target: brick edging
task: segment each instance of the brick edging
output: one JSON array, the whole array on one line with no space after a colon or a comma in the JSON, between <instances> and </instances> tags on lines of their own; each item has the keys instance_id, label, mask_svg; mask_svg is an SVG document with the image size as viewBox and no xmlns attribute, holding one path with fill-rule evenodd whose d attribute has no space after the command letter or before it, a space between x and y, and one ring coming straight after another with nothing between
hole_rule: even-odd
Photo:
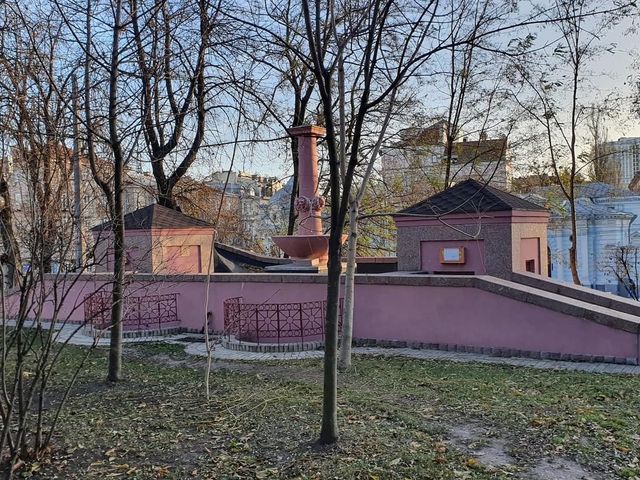
<instances>
[{"instance_id":1,"label":"brick edging","mask_svg":"<svg viewBox=\"0 0 640 480\"><path fill-rule=\"evenodd\" d=\"M638 359L631 357L626 358L622 357L603 356L580 354L571 354L551 352L529 351L516 349L472 346L468 346L453 344L447 344L412 342L395 340L353 339L353 345L357 347L405 348L410 348L418 350L434 350L480 354L498 357L518 357L536 359L580 362L593 363L606 363L632 365L638 365Z\"/></svg>"},{"instance_id":2,"label":"brick edging","mask_svg":"<svg viewBox=\"0 0 640 480\"><path fill-rule=\"evenodd\" d=\"M147 330L123 331L123 339L154 337L161 337L185 333L189 333L189 329L179 326L171 327L161 329ZM97 330L91 327L86 327L82 330L84 334L91 337L110 338L110 329L102 330Z\"/></svg>"},{"instance_id":3,"label":"brick edging","mask_svg":"<svg viewBox=\"0 0 640 480\"><path fill-rule=\"evenodd\" d=\"M230 350L247 352L266 353L273 353L296 352L311 351L320 349L324 347L324 342L320 341L293 343L271 344L260 344L248 342L243 342L238 340L233 337L222 339L222 347Z\"/></svg>"}]
</instances>

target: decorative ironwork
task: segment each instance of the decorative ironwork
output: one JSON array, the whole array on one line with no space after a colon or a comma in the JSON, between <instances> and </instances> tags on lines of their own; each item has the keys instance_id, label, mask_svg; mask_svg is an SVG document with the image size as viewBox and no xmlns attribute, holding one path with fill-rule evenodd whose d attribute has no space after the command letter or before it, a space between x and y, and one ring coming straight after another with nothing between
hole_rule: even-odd
<instances>
[{"instance_id":1,"label":"decorative ironwork","mask_svg":"<svg viewBox=\"0 0 640 480\"><path fill-rule=\"evenodd\" d=\"M123 325L123 330L147 330L165 328L179 325L177 310L177 293L158 295L132 296L126 297L124 302ZM105 329L110 327L112 299L111 294L107 292L94 292L84 298L84 315L85 323L99 329Z\"/></svg>"},{"instance_id":2,"label":"decorative ironwork","mask_svg":"<svg viewBox=\"0 0 640 480\"><path fill-rule=\"evenodd\" d=\"M275 303L253 304L244 303L242 297L233 297L224 301L224 330L227 337L234 335L238 340L259 343L285 343L302 342L310 340L324 339L324 326L326 307L326 301L318 301L295 303ZM339 329L342 324L342 299L340 299L339 308Z\"/></svg>"}]
</instances>

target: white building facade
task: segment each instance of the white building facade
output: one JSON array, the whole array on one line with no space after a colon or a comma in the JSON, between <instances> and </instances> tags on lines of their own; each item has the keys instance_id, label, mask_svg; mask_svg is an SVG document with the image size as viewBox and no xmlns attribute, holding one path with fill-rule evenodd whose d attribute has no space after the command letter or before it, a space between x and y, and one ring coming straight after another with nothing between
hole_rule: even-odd
<instances>
[{"instance_id":1,"label":"white building facade","mask_svg":"<svg viewBox=\"0 0 640 480\"><path fill-rule=\"evenodd\" d=\"M220 191L225 190L225 196L237 204L241 234L234 239L227 240L234 246L250 250L257 253L278 256L280 252L271 239L271 235L280 235L285 233L288 223L289 201L291 193L291 182L285 186L277 177L268 177L242 172L234 172L222 171L213 173L208 185Z\"/></svg>"},{"instance_id":2,"label":"white building facade","mask_svg":"<svg viewBox=\"0 0 640 480\"><path fill-rule=\"evenodd\" d=\"M604 144L604 150L606 153L607 159L616 170L618 177L620 186L626 188L630 183L636 174L640 172L640 137L623 137L615 141L608 142Z\"/></svg>"},{"instance_id":3,"label":"white building facade","mask_svg":"<svg viewBox=\"0 0 640 480\"><path fill-rule=\"evenodd\" d=\"M595 183L578 186L576 205L577 223L577 255L578 275L583 286L624 296L628 296L616 259L617 253L622 249L640 247L640 196L626 189L620 189L604 184ZM569 250L572 239L569 202L559 198L549 201L549 195L538 196L540 203L545 201L552 213L548 229L548 249L550 272L552 278L571 283L573 282L569 261ZM640 265L629 265L632 274L639 269Z\"/></svg>"}]
</instances>

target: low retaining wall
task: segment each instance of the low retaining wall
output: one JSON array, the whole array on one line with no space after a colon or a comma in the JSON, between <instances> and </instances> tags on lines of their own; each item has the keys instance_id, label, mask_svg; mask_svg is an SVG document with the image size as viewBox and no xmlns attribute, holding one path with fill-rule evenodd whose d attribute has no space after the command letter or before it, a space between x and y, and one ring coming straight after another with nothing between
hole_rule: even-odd
<instances>
[{"instance_id":1,"label":"low retaining wall","mask_svg":"<svg viewBox=\"0 0 640 480\"><path fill-rule=\"evenodd\" d=\"M577 300L637 316L640 316L640 302L606 292L602 292L591 288L576 285L558 280L530 273L512 272L511 279L514 282L531 287L549 292L558 294L565 297Z\"/></svg>"},{"instance_id":2,"label":"low retaining wall","mask_svg":"<svg viewBox=\"0 0 640 480\"><path fill-rule=\"evenodd\" d=\"M354 314L354 338L367 342L478 352L502 355L523 355L550 358L638 363L640 322L638 317L528 286L488 276L447 276L390 274L386 275L357 275ZM136 275L130 278L127 294L133 295L177 293L180 325L190 330L200 330L206 317L205 302L208 287L210 328L221 332L224 327L223 303L225 299L242 296L249 303L276 303L318 301L326 296L326 278L320 275L286 274L213 274L209 285L205 276L164 276ZM97 288L108 288L105 275L84 275L67 290L68 294L61 312L62 317L75 321L83 321L82 298ZM51 303L44 302L44 317L52 313Z\"/></svg>"}]
</instances>

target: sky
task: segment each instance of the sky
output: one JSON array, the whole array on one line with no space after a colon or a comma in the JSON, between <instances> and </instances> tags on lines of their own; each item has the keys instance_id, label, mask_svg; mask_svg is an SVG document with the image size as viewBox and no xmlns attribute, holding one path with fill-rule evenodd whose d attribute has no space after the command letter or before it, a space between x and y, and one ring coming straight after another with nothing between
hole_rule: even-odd
<instances>
[{"instance_id":1,"label":"sky","mask_svg":"<svg viewBox=\"0 0 640 480\"><path fill-rule=\"evenodd\" d=\"M596 91L583 93L587 97L591 96L595 98L604 97L609 93L613 94L617 92L623 95L631 95L632 89L630 78L635 73L636 77L640 77L640 58L637 58L640 53L640 31L634 29L629 20L611 29L603 39L603 44L614 44L613 53L604 53L594 61L591 67L595 74L593 81ZM610 140L615 140L623 136L633 136L640 137L640 117L631 118L628 111L621 111L619 120L607 123ZM639 60L637 64L634 71L634 60Z\"/></svg>"},{"instance_id":2,"label":"sky","mask_svg":"<svg viewBox=\"0 0 640 480\"><path fill-rule=\"evenodd\" d=\"M640 33L629 20L610 28L601 38L599 44L610 47L610 51L605 51L598 56L588 65L589 75L586 83L581 87L580 102L585 105L598 102L610 95L628 97L632 94L632 85L630 80L635 68L640 77L640 60L635 66L634 63L640 53ZM242 170L285 179L293 172L286 142L280 141L275 143L250 146L244 145L239 147L234 154L230 147L218 150L215 155L199 165L198 171L203 174L212 170L228 169L234 155L233 170ZM606 122L609 140L616 140L620 137L640 136L640 118L631 114L630 105L627 101L621 107L616 116ZM552 41L557 33L550 29L538 32L539 42Z\"/></svg>"}]
</instances>

